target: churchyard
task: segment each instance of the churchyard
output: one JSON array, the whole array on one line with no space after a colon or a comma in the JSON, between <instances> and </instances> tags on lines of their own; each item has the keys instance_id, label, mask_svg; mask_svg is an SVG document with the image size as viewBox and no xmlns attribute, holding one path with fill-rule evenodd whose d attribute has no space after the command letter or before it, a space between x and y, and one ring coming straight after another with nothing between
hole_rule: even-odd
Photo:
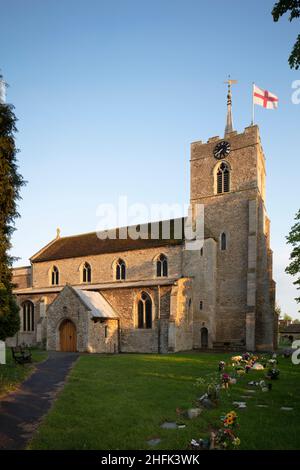
<instances>
[{"instance_id":1,"label":"churchyard","mask_svg":"<svg viewBox=\"0 0 300 470\"><path fill-rule=\"evenodd\" d=\"M293 365L291 359L278 354L277 362L269 363L270 355L260 356L249 361L233 362L231 353L180 353L166 355L123 354L119 355L81 355L72 370L63 390L28 445L29 449L197 449L211 447L211 439L215 440L213 447L220 447L220 439L226 438L227 448L256 450L261 449L300 449L300 365ZM257 370L253 366L255 359L257 363L264 363L265 369ZM266 377L271 370L279 370L279 375L272 371L273 378ZM222 361L226 363L224 371Z\"/></svg>"},{"instance_id":2,"label":"churchyard","mask_svg":"<svg viewBox=\"0 0 300 470\"><path fill-rule=\"evenodd\" d=\"M11 349L7 349L6 356L6 365L0 364L0 399L6 394L13 391L17 389L21 382L23 382L34 370L34 364L42 361L47 358L47 352L37 349L31 349L32 357L32 363L25 366L20 365L16 365L12 357Z\"/></svg>"}]
</instances>

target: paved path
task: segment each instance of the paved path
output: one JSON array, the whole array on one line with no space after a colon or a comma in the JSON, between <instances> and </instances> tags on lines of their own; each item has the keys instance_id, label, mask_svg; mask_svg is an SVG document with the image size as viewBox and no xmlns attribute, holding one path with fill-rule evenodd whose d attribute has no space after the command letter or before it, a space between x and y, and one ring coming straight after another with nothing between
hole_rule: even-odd
<instances>
[{"instance_id":1,"label":"paved path","mask_svg":"<svg viewBox=\"0 0 300 470\"><path fill-rule=\"evenodd\" d=\"M75 353L65 353L49 352L48 359L41 363L36 365L36 370L22 385L19 390L10 394L0 401L0 449L23 449L37 428L41 419L48 411L58 391L62 389L67 375L74 362L79 356Z\"/></svg>"}]
</instances>

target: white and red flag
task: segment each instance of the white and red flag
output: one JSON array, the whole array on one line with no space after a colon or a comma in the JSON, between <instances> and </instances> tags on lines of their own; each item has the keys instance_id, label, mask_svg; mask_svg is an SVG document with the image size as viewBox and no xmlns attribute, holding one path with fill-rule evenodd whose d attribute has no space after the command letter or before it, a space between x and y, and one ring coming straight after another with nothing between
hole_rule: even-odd
<instances>
[{"instance_id":1,"label":"white and red flag","mask_svg":"<svg viewBox=\"0 0 300 470\"><path fill-rule=\"evenodd\" d=\"M278 97L272 93L266 90L263 90L258 87L254 84L253 85L253 105L256 104L268 109L276 109L278 106Z\"/></svg>"}]
</instances>

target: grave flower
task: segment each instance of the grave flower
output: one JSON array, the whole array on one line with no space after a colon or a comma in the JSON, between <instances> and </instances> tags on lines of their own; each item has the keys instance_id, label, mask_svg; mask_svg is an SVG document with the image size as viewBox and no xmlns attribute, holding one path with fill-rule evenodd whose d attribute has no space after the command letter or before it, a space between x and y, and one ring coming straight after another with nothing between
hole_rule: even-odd
<instances>
[{"instance_id":1,"label":"grave flower","mask_svg":"<svg viewBox=\"0 0 300 470\"><path fill-rule=\"evenodd\" d=\"M223 373L222 376L222 383L224 388L228 388L229 386L230 378L229 374L225 373Z\"/></svg>"}]
</instances>

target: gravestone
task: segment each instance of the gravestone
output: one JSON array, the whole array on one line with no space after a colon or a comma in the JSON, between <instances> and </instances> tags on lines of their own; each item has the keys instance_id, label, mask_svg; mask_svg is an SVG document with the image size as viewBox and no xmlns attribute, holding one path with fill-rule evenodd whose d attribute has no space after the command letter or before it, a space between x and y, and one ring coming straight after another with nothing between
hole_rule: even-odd
<instances>
[{"instance_id":1,"label":"gravestone","mask_svg":"<svg viewBox=\"0 0 300 470\"><path fill-rule=\"evenodd\" d=\"M6 356L5 347L5 343L4 341L0 341L0 364L6 364Z\"/></svg>"},{"instance_id":2,"label":"gravestone","mask_svg":"<svg viewBox=\"0 0 300 470\"><path fill-rule=\"evenodd\" d=\"M150 446L154 446L158 445L161 441L161 439L159 438L154 438L149 440L148 439L147 444Z\"/></svg>"},{"instance_id":3,"label":"gravestone","mask_svg":"<svg viewBox=\"0 0 300 470\"><path fill-rule=\"evenodd\" d=\"M188 418L191 419L197 418L200 414L202 410L201 408L190 408L192 409L188 409L187 414Z\"/></svg>"},{"instance_id":4,"label":"gravestone","mask_svg":"<svg viewBox=\"0 0 300 470\"><path fill-rule=\"evenodd\" d=\"M163 423L162 423L160 427L163 429L177 429L177 424L174 422L165 422Z\"/></svg>"}]
</instances>

